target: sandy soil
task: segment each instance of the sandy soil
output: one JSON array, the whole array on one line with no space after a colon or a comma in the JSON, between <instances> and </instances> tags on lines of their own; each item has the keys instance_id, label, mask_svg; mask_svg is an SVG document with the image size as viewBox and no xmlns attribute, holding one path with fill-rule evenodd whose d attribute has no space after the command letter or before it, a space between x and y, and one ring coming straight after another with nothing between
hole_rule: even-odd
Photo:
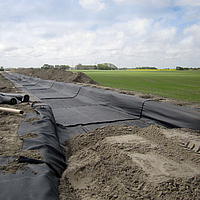
<instances>
[{"instance_id":1,"label":"sandy soil","mask_svg":"<svg viewBox=\"0 0 200 200\"><path fill-rule=\"evenodd\" d=\"M27 103L22 103L14 105L0 104L0 107L8 108L12 108L24 111L24 114L14 114L0 111L0 157L14 157L14 161L13 159L8 160L7 164L4 166L0 166L0 170L3 170L4 173L15 173L20 169L25 169L26 167L26 163L19 163L18 160L19 156L27 156L27 155L31 158L37 158L41 159L41 154L37 151L31 152L33 151L22 151L23 138L32 138L36 135L32 133L28 133L20 137L18 136L17 132L19 125L22 120L24 120L26 112L27 113L32 113L36 112L32 109L31 105L31 102ZM23 92L17 89L12 83L7 80L0 74L0 92L7 93L18 93Z\"/></svg>"},{"instance_id":2,"label":"sandy soil","mask_svg":"<svg viewBox=\"0 0 200 200\"><path fill-rule=\"evenodd\" d=\"M64 146L66 150L67 158L66 162L68 166L61 179L60 190L60 199L83 199L87 200L106 199L200 199L200 132L188 129L169 129L159 126L150 126L146 128L119 125L115 126L106 126L75 137L65 142ZM16 115L8 113L0 112L0 140L1 146L0 156L18 156L21 151L22 141L17 134L17 129L20 122L24 119L24 115ZM27 165L21 165L15 160L10 160L7 165L0 168L5 173L15 173L17 169L25 168ZM0 92L15 92L18 90L10 83L5 81L0 73ZM11 106L15 108L23 109L27 112L33 112L28 103ZM33 133L27 133L23 138L38 137ZM23 152L22 155L35 156L35 152ZM12 107L9 105L0 105L3 107Z\"/></svg>"},{"instance_id":3,"label":"sandy soil","mask_svg":"<svg viewBox=\"0 0 200 200\"><path fill-rule=\"evenodd\" d=\"M119 125L117 126L109 126L97 129L85 134L76 136L65 143L70 150L71 155L67 161L68 167L63 174L60 187L60 199L152 199L199 199L200 195L200 132L187 129L175 129L171 130L158 126L151 126L147 128L130 127Z\"/></svg>"},{"instance_id":4,"label":"sandy soil","mask_svg":"<svg viewBox=\"0 0 200 200\"><path fill-rule=\"evenodd\" d=\"M91 84L98 85L98 83L93 80L85 74L81 72L73 73L72 71L68 71L61 69L53 69L53 68L48 70L46 69L37 69L31 68L25 69L16 69L11 71L22 74L27 76L31 76L44 79L47 80L53 80L63 82L71 83L75 82L80 83Z\"/></svg>"}]
</instances>

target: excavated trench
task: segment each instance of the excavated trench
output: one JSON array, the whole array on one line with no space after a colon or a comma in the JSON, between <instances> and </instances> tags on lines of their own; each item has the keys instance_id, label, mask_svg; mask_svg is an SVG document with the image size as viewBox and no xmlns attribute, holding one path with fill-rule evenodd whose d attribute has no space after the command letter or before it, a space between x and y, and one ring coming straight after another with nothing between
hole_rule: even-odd
<instances>
[{"instance_id":1,"label":"excavated trench","mask_svg":"<svg viewBox=\"0 0 200 200\"><path fill-rule=\"evenodd\" d=\"M15 174L1 174L1 193L2 197L9 193L11 198L18 197L22 199L26 197L38 199L58 199L60 194L60 199L121 199L145 197L152 196L156 198L160 196L171 197L165 192L169 189L167 185L169 181L181 179L179 185L184 184L193 177L198 183L199 169L200 133L200 114L198 110L168 103L157 102L153 99L146 99L78 84L60 82L53 80L46 80L13 73L3 75L11 81L20 89L30 94L32 101L42 102L33 105L36 112L27 114L24 121L19 125L18 134L21 138L28 133L34 133L37 137L23 138L22 151L37 150L41 154L40 158L22 153L18 161L22 163L28 163L26 169L22 169ZM2 165L15 158L5 157L0 159ZM196 197L199 193L193 194L199 186L198 184L190 191L186 189ZM70 148L70 153L63 153L63 147ZM60 193L58 186L62 175ZM185 192L178 189L179 193L184 196ZM172 191L173 197L179 195ZM36 119L28 123L26 122L30 119ZM162 190L161 183L165 183ZM138 180L137 184L132 180ZM12 193L9 188L13 188ZM100 184L103 180L104 184Z\"/></svg>"}]
</instances>

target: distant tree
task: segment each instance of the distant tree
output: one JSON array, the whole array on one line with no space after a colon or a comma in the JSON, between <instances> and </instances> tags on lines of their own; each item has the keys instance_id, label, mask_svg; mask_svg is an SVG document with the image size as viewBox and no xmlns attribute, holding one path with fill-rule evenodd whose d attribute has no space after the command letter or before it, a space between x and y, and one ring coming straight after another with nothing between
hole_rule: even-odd
<instances>
[{"instance_id":1,"label":"distant tree","mask_svg":"<svg viewBox=\"0 0 200 200\"><path fill-rule=\"evenodd\" d=\"M176 70L184 70L184 68L179 66L178 67L177 65Z\"/></svg>"},{"instance_id":2,"label":"distant tree","mask_svg":"<svg viewBox=\"0 0 200 200\"><path fill-rule=\"evenodd\" d=\"M76 65L75 68L77 70L83 69L83 65L79 63L79 64Z\"/></svg>"},{"instance_id":3,"label":"distant tree","mask_svg":"<svg viewBox=\"0 0 200 200\"><path fill-rule=\"evenodd\" d=\"M55 68L58 69L63 69L67 70L71 68L70 67L69 65L55 65Z\"/></svg>"},{"instance_id":4,"label":"distant tree","mask_svg":"<svg viewBox=\"0 0 200 200\"><path fill-rule=\"evenodd\" d=\"M144 67L136 67L136 69L158 69L155 67L151 67L148 66Z\"/></svg>"},{"instance_id":5,"label":"distant tree","mask_svg":"<svg viewBox=\"0 0 200 200\"><path fill-rule=\"evenodd\" d=\"M121 70L127 70L127 68L125 67L121 68L119 69Z\"/></svg>"},{"instance_id":6,"label":"distant tree","mask_svg":"<svg viewBox=\"0 0 200 200\"><path fill-rule=\"evenodd\" d=\"M118 69L114 64L108 63L102 63L104 64L99 64L97 65L97 69L102 70L114 70Z\"/></svg>"},{"instance_id":7,"label":"distant tree","mask_svg":"<svg viewBox=\"0 0 200 200\"><path fill-rule=\"evenodd\" d=\"M40 68L45 69L55 68L54 67L54 65L45 64Z\"/></svg>"}]
</instances>

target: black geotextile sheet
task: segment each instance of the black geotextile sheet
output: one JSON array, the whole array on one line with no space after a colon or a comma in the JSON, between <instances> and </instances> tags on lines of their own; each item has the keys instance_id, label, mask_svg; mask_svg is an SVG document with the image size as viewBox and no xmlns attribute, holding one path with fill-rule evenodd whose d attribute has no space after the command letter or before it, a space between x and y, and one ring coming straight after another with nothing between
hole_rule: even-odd
<instances>
[{"instance_id":1,"label":"black geotextile sheet","mask_svg":"<svg viewBox=\"0 0 200 200\"><path fill-rule=\"evenodd\" d=\"M25 120L21 122L18 131L18 135L22 136L29 133L34 133L38 135L38 137L23 139L23 144L22 151L33 150L39 150L40 154L43 159L39 159L38 157L27 157L21 156L17 159L22 163L27 163L27 169L22 170L18 170L16 174L2 173L4 172L0 171L0 200L15 199L34 199L34 200L38 199L42 200L47 199L59 199L59 180L62 174L66 167L65 160L65 156L61 149L59 140L57 127L51 108L47 106L42 107L36 107L35 109L38 114L32 113L28 113L25 118ZM0 157L0 166L6 165L7 161L11 161L17 158L10 158L12 157L4 158Z\"/></svg>"},{"instance_id":2,"label":"black geotextile sheet","mask_svg":"<svg viewBox=\"0 0 200 200\"><path fill-rule=\"evenodd\" d=\"M162 103L135 97L136 96L131 96L117 93L112 91L99 89L70 83L66 83L48 80L44 80L13 73L5 74L5 76L23 89L33 94L47 104L51 106L56 122L68 127L77 126L83 126L99 124L104 123L111 123L130 120L140 120L145 123L148 121L152 124L159 124L169 128L180 127L196 129L200 130L200 113L196 110L182 106L178 106L168 103Z\"/></svg>"},{"instance_id":3,"label":"black geotextile sheet","mask_svg":"<svg viewBox=\"0 0 200 200\"><path fill-rule=\"evenodd\" d=\"M164 103L152 101L151 99L144 99L115 92L76 84L59 82L56 81L46 80L30 77L14 73L4 74L9 79L26 91L34 95L52 108L56 122L67 127L80 126L85 127L91 125L95 128L95 124L99 128L99 124L103 124L105 123L110 124L118 122L132 121L135 126L134 120L139 120L145 123L148 121L149 124L159 124L169 128L179 127L180 128L188 128L200 130L200 113L198 110L181 106L177 106L170 103Z\"/></svg>"}]
</instances>

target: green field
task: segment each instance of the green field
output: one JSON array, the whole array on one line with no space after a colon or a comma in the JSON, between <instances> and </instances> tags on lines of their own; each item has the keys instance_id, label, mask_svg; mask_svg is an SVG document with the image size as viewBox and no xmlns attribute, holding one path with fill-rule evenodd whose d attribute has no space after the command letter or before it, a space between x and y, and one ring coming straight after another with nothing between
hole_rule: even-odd
<instances>
[{"instance_id":1,"label":"green field","mask_svg":"<svg viewBox=\"0 0 200 200\"><path fill-rule=\"evenodd\" d=\"M200 103L200 70L176 71L146 71L124 70L83 70L83 72L103 86L133 91L138 91L144 93L151 94L155 94L163 96L180 100L196 102Z\"/></svg>"}]
</instances>

